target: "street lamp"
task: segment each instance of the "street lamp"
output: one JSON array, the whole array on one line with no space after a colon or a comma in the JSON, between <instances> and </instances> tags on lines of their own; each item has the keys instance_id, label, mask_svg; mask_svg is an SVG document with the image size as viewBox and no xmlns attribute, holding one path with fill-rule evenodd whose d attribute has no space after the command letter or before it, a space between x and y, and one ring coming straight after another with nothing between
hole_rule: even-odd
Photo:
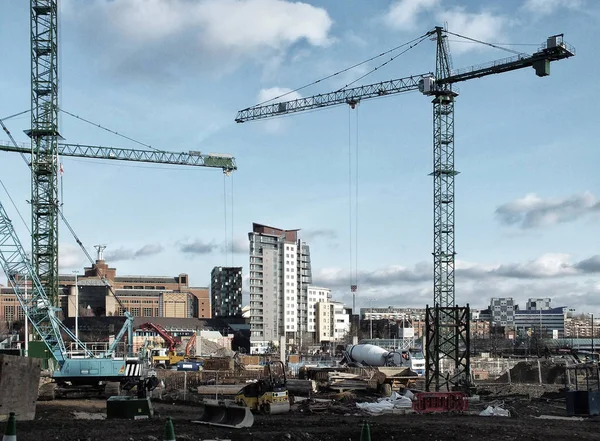
<instances>
[{"instance_id":1,"label":"street lamp","mask_svg":"<svg viewBox=\"0 0 600 441\"><path fill-rule=\"evenodd\" d=\"M590 313L591 319L591 344L592 358L595 363L594 339L594 322L593 313Z\"/></svg>"},{"instance_id":2,"label":"street lamp","mask_svg":"<svg viewBox=\"0 0 600 441\"><path fill-rule=\"evenodd\" d=\"M375 299L371 298L370 300L371 304L370 311L370 338L372 341L373 337L373 300Z\"/></svg>"},{"instance_id":3,"label":"street lamp","mask_svg":"<svg viewBox=\"0 0 600 441\"><path fill-rule=\"evenodd\" d=\"M78 338L78 320L79 312L78 285L78 277L79 271L76 270L72 271L75 275L75 336L77 340Z\"/></svg>"},{"instance_id":4,"label":"street lamp","mask_svg":"<svg viewBox=\"0 0 600 441\"><path fill-rule=\"evenodd\" d=\"M29 344L28 346L29 338L29 334L28 330L29 326L28 313L28 294L27 277L27 273L24 276L25 287L24 285L24 296L25 300L24 305L25 311L24 309L25 321L24 319L25 325L25 331L24 356L27 357L28 353Z\"/></svg>"}]
</instances>

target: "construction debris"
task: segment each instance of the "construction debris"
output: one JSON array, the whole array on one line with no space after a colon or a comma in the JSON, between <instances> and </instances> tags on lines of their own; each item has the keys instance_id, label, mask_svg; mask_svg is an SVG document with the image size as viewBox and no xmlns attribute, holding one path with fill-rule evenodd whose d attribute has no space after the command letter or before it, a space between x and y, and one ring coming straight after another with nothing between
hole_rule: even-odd
<instances>
[{"instance_id":1,"label":"construction debris","mask_svg":"<svg viewBox=\"0 0 600 441\"><path fill-rule=\"evenodd\" d=\"M371 403L366 402L364 403L356 403L356 407L367 412L368 413L374 415L380 415L386 413L393 413L394 410L401 409L406 410L412 408L412 399L394 392L390 397L380 398L377 402Z\"/></svg>"}]
</instances>

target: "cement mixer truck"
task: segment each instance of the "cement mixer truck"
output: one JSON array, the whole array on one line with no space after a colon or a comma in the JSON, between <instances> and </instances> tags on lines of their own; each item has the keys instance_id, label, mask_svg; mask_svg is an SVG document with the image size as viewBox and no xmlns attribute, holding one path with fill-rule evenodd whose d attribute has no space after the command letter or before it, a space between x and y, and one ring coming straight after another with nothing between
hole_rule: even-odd
<instances>
[{"instance_id":1,"label":"cement mixer truck","mask_svg":"<svg viewBox=\"0 0 600 441\"><path fill-rule=\"evenodd\" d=\"M378 346L370 344L360 344L356 345L350 345L346 346L347 362L354 362L363 365L375 367L392 366L399 366L403 365L402 354L394 351L388 351Z\"/></svg>"},{"instance_id":2,"label":"cement mixer truck","mask_svg":"<svg viewBox=\"0 0 600 441\"><path fill-rule=\"evenodd\" d=\"M414 382L415 377L419 376L424 374L424 361L412 356L408 351L389 351L381 347L370 344L358 344L356 345L348 345L344 353L344 359L349 366L353 365L357 366L376 368L379 372L378 379L378 389L385 396L391 395L392 391L411 386ZM422 369L413 369L412 363L420 361L423 363ZM408 368L411 370L410 375L403 374L404 370Z\"/></svg>"}]
</instances>

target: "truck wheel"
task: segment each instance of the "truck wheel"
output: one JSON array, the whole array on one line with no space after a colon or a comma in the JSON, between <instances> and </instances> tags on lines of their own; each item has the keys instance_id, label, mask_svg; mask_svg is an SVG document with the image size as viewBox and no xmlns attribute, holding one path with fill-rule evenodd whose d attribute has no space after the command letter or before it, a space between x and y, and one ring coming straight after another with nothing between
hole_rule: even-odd
<instances>
[{"instance_id":1,"label":"truck wheel","mask_svg":"<svg viewBox=\"0 0 600 441\"><path fill-rule=\"evenodd\" d=\"M387 383L383 383L381 387L381 391L383 396L388 397L392 395L392 388L391 384Z\"/></svg>"}]
</instances>

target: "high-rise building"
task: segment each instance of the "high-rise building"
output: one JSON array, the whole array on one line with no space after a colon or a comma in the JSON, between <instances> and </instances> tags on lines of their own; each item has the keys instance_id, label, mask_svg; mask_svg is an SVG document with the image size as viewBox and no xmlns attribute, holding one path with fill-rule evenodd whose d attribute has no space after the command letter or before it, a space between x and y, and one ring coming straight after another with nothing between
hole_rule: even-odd
<instances>
[{"instance_id":1,"label":"high-rise building","mask_svg":"<svg viewBox=\"0 0 600 441\"><path fill-rule=\"evenodd\" d=\"M242 267L214 267L211 273L211 310L213 318L224 317L238 317L242 315Z\"/></svg>"},{"instance_id":2,"label":"high-rise building","mask_svg":"<svg viewBox=\"0 0 600 441\"><path fill-rule=\"evenodd\" d=\"M287 344L301 344L304 336L308 329L308 287L312 282L309 246L298 238L298 230L285 230L260 224L253 223L253 230L249 233L250 251L250 295L251 353L261 353L271 344L278 344L281 336L285 336Z\"/></svg>"}]
</instances>

